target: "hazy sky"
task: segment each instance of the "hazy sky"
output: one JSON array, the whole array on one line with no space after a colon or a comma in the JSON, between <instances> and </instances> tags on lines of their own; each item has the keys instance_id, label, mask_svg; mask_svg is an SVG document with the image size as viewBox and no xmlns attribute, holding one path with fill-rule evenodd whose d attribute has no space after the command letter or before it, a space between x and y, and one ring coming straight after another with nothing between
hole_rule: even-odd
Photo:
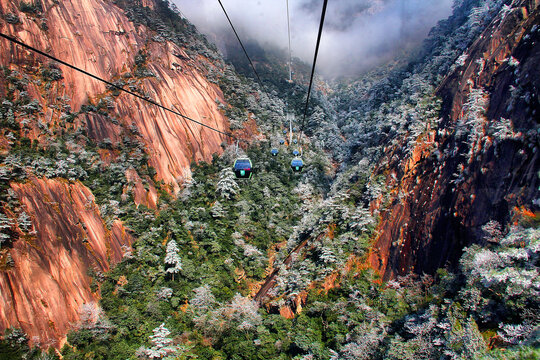
<instances>
[{"instance_id":1,"label":"hazy sky","mask_svg":"<svg viewBox=\"0 0 540 360\"><path fill-rule=\"evenodd\" d=\"M317 71L331 76L356 73L390 57L401 51L406 44L417 43L422 40L436 23L450 15L452 0L329 0L317 66ZM261 44L271 43L282 48L287 48L286 0L221 0L243 41L253 38L258 40ZM292 49L293 55L302 59L311 64L313 57L323 0L289 0ZM232 32L217 0L172 0L183 14L213 41L226 32Z\"/></svg>"}]
</instances>

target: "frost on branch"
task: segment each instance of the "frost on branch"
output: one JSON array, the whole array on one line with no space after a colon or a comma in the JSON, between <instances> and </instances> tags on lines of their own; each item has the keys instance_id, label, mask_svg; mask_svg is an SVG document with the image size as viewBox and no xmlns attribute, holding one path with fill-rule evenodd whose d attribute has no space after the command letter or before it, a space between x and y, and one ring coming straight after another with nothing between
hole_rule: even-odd
<instances>
[{"instance_id":1,"label":"frost on branch","mask_svg":"<svg viewBox=\"0 0 540 360\"><path fill-rule=\"evenodd\" d=\"M222 197L226 199L230 199L238 193L239 189L238 185L234 179L234 173L230 168L226 168L220 171L219 180L217 184L217 191L220 195Z\"/></svg>"},{"instance_id":2,"label":"frost on branch","mask_svg":"<svg viewBox=\"0 0 540 360\"><path fill-rule=\"evenodd\" d=\"M151 348L146 348L142 347L137 350L136 355L139 359L164 359L171 360L176 358L174 356L170 356L178 350L177 346L172 345L173 340L169 338L170 332L164 325L164 322L158 327L153 330L153 335L149 336L150 340L153 345Z\"/></svg>"},{"instance_id":3,"label":"frost on branch","mask_svg":"<svg viewBox=\"0 0 540 360\"><path fill-rule=\"evenodd\" d=\"M174 240L168 241L166 252L165 261L164 259L164 263L171 266L167 269L167 273L173 274L173 281L174 279L174 275L182 270L182 265L180 257L178 253L179 250L177 244Z\"/></svg>"}]
</instances>

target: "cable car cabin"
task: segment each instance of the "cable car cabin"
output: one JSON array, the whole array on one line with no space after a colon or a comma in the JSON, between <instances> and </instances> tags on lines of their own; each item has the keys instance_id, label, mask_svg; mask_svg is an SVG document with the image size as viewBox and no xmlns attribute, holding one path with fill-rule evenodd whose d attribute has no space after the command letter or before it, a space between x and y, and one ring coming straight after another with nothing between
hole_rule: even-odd
<instances>
[{"instance_id":1,"label":"cable car cabin","mask_svg":"<svg viewBox=\"0 0 540 360\"><path fill-rule=\"evenodd\" d=\"M293 150L292 154L295 156L298 156L300 154L298 150Z\"/></svg>"},{"instance_id":2,"label":"cable car cabin","mask_svg":"<svg viewBox=\"0 0 540 360\"><path fill-rule=\"evenodd\" d=\"M285 141L282 139L279 140L280 145L284 145Z\"/></svg>"},{"instance_id":3,"label":"cable car cabin","mask_svg":"<svg viewBox=\"0 0 540 360\"><path fill-rule=\"evenodd\" d=\"M251 178L252 174L252 164L250 159L248 158L239 158L235 160L235 162L233 168L236 178Z\"/></svg>"},{"instance_id":4,"label":"cable car cabin","mask_svg":"<svg viewBox=\"0 0 540 360\"><path fill-rule=\"evenodd\" d=\"M279 152L278 149L274 148L272 148L271 151L272 156L277 156Z\"/></svg>"},{"instance_id":5,"label":"cable car cabin","mask_svg":"<svg viewBox=\"0 0 540 360\"><path fill-rule=\"evenodd\" d=\"M302 159L298 158L296 158L291 161L291 167L294 172L298 172L302 171L302 169L304 165Z\"/></svg>"},{"instance_id":6,"label":"cable car cabin","mask_svg":"<svg viewBox=\"0 0 540 360\"><path fill-rule=\"evenodd\" d=\"M285 128L283 131L283 134L287 134L287 130Z\"/></svg>"},{"instance_id":7,"label":"cable car cabin","mask_svg":"<svg viewBox=\"0 0 540 360\"><path fill-rule=\"evenodd\" d=\"M298 140L297 142L297 139L293 139L293 143L296 144L297 144Z\"/></svg>"}]
</instances>

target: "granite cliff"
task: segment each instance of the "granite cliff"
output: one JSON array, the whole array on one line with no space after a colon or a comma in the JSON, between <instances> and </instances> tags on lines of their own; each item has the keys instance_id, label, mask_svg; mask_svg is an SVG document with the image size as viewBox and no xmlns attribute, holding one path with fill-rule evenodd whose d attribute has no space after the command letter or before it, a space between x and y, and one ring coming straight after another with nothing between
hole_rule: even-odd
<instances>
[{"instance_id":1,"label":"granite cliff","mask_svg":"<svg viewBox=\"0 0 540 360\"><path fill-rule=\"evenodd\" d=\"M128 181L119 190L136 203L155 210L158 198L155 182L162 182L162 189L174 195L190 174L189 163L210 160L212 154L221 152L225 138L220 134L153 106L128 94L113 91L103 83L64 66L60 67L49 60L1 38L0 64L4 70L0 83L0 95L7 99L14 122L5 127L0 139L3 156L9 156L17 144L10 137L23 137L36 148L46 148L70 132L83 133L90 142L101 144L92 162L101 168L117 162L122 152L119 148L126 144L137 148L123 158L144 158L155 173L145 174L135 164L117 174ZM106 222L90 189L70 176L37 174L31 166L16 167L26 179L23 183L7 180L16 176L14 167L6 165L2 169L6 175L3 191L15 200L16 207L2 209L6 216L12 219L8 230L11 246L2 248L0 279L0 328L21 327L35 344L60 346L68 331L78 320L81 305L99 300L99 288L93 286L88 272L103 273L122 258L123 251L128 251L132 238L119 220ZM228 121L217 105L225 102L218 86L208 80L208 72L221 64L189 49L190 44L166 40L157 32L129 18L129 13L110 1L38 1L29 3L1 0L0 5L0 31L90 73L141 94L188 117L223 131L228 131ZM16 224L17 217L22 211L30 218L32 231L23 232ZM139 4L139 9L155 10L162 2L147 1ZM40 110L25 112L16 106L20 100ZM67 152L83 151L74 141ZM24 83L23 88L14 87L14 78ZM63 166L56 162L48 165L58 169Z\"/></svg>"},{"instance_id":2,"label":"granite cliff","mask_svg":"<svg viewBox=\"0 0 540 360\"><path fill-rule=\"evenodd\" d=\"M538 209L537 201L539 182L538 170L540 166L538 123L540 76L537 64L540 56L539 1L515 2L500 13L468 48L438 88L437 93L442 99L441 119L437 130L428 129L420 138L410 157L403 164L399 164L404 157L399 147L391 149L381 162L381 169L387 170L387 183L394 193L390 206L383 212L377 240L369 260L387 279L412 272L433 273L438 268L457 263L464 247L476 243L482 243L485 235L481 227L492 220L504 225L511 223L513 216L522 213L534 214Z\"/></svg>"}]
</instances>

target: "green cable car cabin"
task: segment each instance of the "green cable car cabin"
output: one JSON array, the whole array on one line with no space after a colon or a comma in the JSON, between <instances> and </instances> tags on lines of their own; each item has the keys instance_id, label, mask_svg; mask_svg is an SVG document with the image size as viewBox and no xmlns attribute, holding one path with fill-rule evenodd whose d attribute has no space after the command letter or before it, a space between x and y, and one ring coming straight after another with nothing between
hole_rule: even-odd
<instances>
[{"instance_id":1,"label":"green cable car cabin","mask_svg":"<svg viewBox=\"0 0 540 360\"><path fill-rule=\"evenodd\" d=\"M304 164L301 158L296 158L291 161L291 167L294 172L298 172L302 171Z\"/></svg>"},{"instance_id":2,"label":"green cable car cabin","mask_svg":"<svg viewBox=\"0 0 540 360\"><path fill-rule=\"evenodd\" d=\"M251 178L252 174L252 163L250 159L248 158L239 158L235 160L235 162L233 168L236 178L247 178L247 179Z\"/></svg>"}]
</instances>

